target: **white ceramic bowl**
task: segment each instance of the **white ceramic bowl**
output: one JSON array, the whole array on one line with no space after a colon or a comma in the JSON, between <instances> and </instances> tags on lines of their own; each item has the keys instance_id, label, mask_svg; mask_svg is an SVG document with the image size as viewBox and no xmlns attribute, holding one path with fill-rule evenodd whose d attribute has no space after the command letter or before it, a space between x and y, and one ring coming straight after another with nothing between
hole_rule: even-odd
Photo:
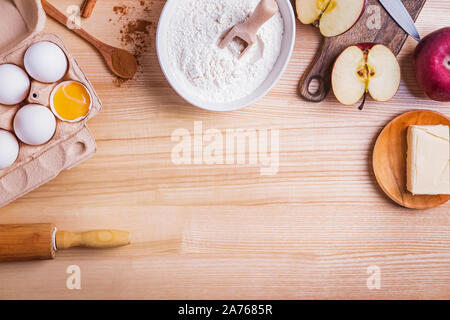
<instances>
[{"instance_id":1,"label":"white ceramic bowl","mask_svg":"<svg viewBox=\"0 0 450 320\"><path fill-rule=\"evenodd\" d=\"M255 103L267 94L271 90L281 77L285 70L289 61L294 47L296 24L294 12L291 4L289 0L277 0L278 6L284 21L284 33L280 55L273 69L262 85L249 95L241 99L225 103L214 103L200 99L188 91L177 77L172 67L168 52L167 35L172 16L175 10L178 1L185 1L183 0L168 0L161 14L158 26L156 44L158 58L162 69L167 79L176 92L184 99L191 104L204 109L214 111L231 111L241 109Z\"/></svg>"}]
</instances>

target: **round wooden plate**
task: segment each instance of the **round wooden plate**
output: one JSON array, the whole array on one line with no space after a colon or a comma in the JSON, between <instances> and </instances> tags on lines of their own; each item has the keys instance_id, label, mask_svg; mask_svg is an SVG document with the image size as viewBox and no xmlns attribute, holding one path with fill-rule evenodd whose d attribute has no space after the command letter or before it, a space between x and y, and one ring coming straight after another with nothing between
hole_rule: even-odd
<instances>
[{"instance_id":1,"label":"round wooden plate","mask_svg":"<svg viewBox=\"0 0 450 320\"><path fill-rule=\"evenodd\" d=\"M407 191L406 183L407 165L407 128L411 125L438 125L440 124L450 126L450 119L444 115L436 112L420 110L406 113L396 118L387 125L380 134L375 145L373 156L373 168L378 183L385 193L394 201L402 206L413 209L428 209L440 206L450 200L450 195L414 195Z\"/></svg>"}]
</instances>

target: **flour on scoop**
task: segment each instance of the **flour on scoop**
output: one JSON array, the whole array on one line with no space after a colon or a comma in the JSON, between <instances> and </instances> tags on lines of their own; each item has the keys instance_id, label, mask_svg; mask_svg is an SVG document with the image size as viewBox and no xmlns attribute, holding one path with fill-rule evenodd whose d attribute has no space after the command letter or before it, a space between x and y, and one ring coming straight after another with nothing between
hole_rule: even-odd
<instances>
[{"instance_id":1,"label":"flour on scoop","mask_svg":"<svg viewBox=\"0 0 450 320\"><path fill-rule=\"evenodd\" d=\"M221 49L217 46L221 38L227 30L236 24L245 22L261 0L181 0L175 11L168 34L168 49L173 68L189 91L200 99L211 102L224 103L234 101L245 97L253 92L261 85L271 72L280 54L284 28L282 16L279 12L266 23L258 32L258 41L243 58L239 60L239 54L244 48L244 43L235 40L226 49Z\"/></svg>"}]
</instances>

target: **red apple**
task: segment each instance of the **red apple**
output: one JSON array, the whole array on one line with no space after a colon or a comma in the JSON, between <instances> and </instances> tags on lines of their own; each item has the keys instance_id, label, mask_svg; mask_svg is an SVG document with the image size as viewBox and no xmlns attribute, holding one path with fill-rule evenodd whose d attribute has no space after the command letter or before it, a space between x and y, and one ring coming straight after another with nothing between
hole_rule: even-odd
<instances>
[{"instance_id":1,"label":"red apple","mask_svg":"<svg viewBox=\"0 0 450 320\"><path fill-rule=\"evenodd\" d=\"M322 35L326 37L331 37L339 35L347 31L357 22L364 11L365 4L365 0L296 0L296 7L299 20L304 24L314 24L318 26Z\"/></svg>"},{"instance_id":2,"label":"red apple","mask_svg":"<svg viewBox=\"0 0 450 320\"><path fill-rule=\"evenodd\" d=\"M332 73L332 85L333 91L337 99L344 105L354 105L369 93L372 98L377 101L389 101L396 93L400 84L401 73L399 64L395 56L390 49L383 45L379 44L364 43L359 45L351 46L344 50L335 62ZM362 109L365 99L360 108Z\"/></svg>"},{"instance_id":3,"label":"red apple","mask_svg":"<svg viewBox=\"0 0 450 320\"><path fill-rule=\"evenodd\" d=\"M450 27L446 27L438 30L430 34L421 40L414 53L414 58L417 80L419 84L428 96L432 99L437 101L450 102Z\"/></svg>"}]
</instances>

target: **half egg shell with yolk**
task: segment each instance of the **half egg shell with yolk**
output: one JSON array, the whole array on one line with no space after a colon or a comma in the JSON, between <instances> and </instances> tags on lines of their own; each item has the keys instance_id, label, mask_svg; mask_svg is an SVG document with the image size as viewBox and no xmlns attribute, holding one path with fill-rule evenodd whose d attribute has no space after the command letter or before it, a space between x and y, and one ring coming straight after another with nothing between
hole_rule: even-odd
<instances>
[{"instance_id":1,"label":"half egg shell with yolk","mask_svg":"<svg viewBox=\"0 0 450 320\"><path fill-rule=\"evenodd\" d=\"M87 117L92 107L92 96L87 88L81 82L70 80L72 81L65 81L57 85L53 90L50 97L50 102L51 110L58 119L68 122L79 122Z\"/></svg>"}]
</instances>

